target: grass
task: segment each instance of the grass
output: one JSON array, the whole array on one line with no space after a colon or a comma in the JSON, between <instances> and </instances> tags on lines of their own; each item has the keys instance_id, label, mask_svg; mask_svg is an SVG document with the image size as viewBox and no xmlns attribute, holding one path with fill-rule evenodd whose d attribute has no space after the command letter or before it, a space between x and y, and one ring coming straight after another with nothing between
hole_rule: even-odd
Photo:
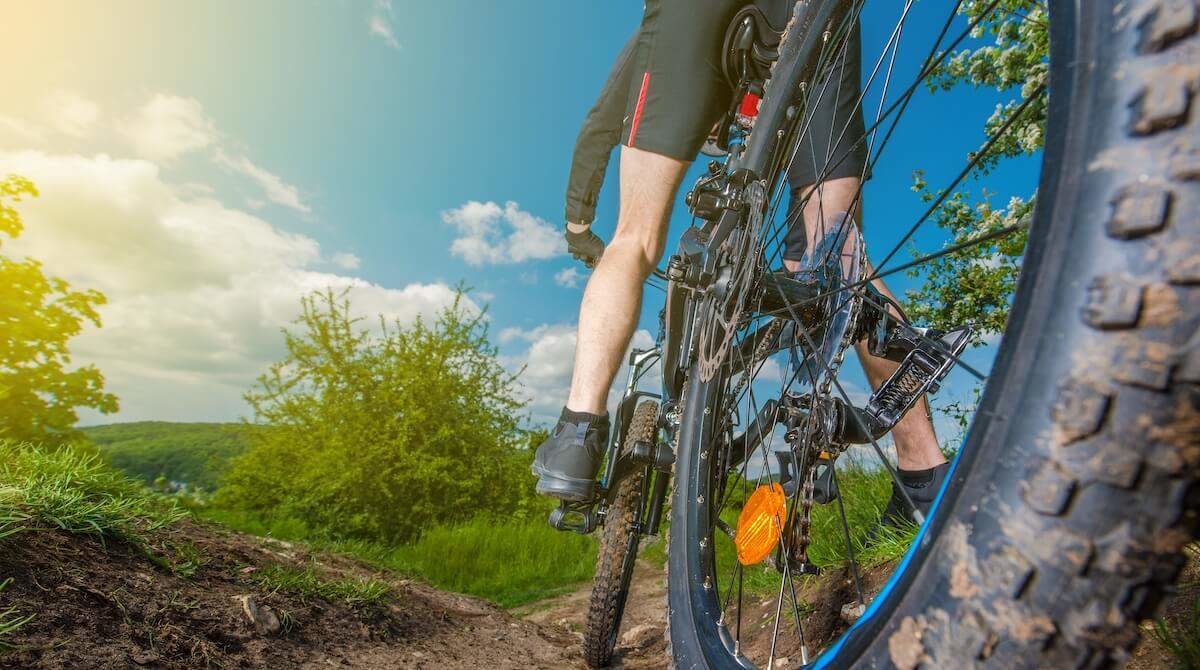
<instances>
[{"instance_id":1,"label":"grass","mask_svg":"<svg viewBox=\"0 0 1200 670\"><path fill-rule=\"evenodd\" d=\"M416 543L395 547L356 541L336 541L308 538L308 543L316 548L350 555L387 569L420 579L437 588L481 597L504 607L513 607L567 592L593 577L598 546L593 538L553 530L541 519L519 520L498 520L478 518L462 525L430 528ZM252 522L261 528L298 529L295 523L277 520ZM270 572L267 579L282 578L294 586L299 576ZM290 535L274 535L286 540L302 540L306 538ZM221 518L232 519L237 515L221 514Z\"/></svg>"},{"instance_id":2,"label":"grass","mask_svg":"<svg viewBox=\"0 0 1200 670\"><path fill-rule=\"evenodd\" d=\"M4 653L9 651L13 648L7 641L10 635L34 618L33 614L22 616L18 613L14 606L4 610L0 610L0 653ZM0 582L0 593L12 583L13 579L10 578Z\"/></svg>"},{"instance_id":3,"label":"grass","mask_svg":"<svg viewBox=\"0 0 1200 670\"><path fill-rule=\"evenodd\" d=\"M197 510L198 516L244 532L289 541L303 541L316 549L345 554L426 582L438 588L481 597L505 607L513 607L567 592L593 577L598 546L594 538L556 531L549 527L543 518L502 520L479 518L461 525L435 527L427 530L418 542L397 547L362 541L328 539L317 534L300 521L286 518L266 519L234 510L205 508Z\"/></svg>"},{"instance_id":4,"label":"grass","mask_svg":"<svg viewBox=\"0 0 1200 670\"><path fill-rule=\"evenodd\" d=\"M461 526L429 529L417 543L396 549L386 557L385 564L407 574L416 575L436 587L483 597L507 608L566 592L593 577L598 546L593 538L553 530L541 519L514 521L496 521L477 519Z\"/></svg>"},{"instance_id":5,"label":"grass","mask_svg":"<svg viewBox=\"0 0 1200 670\"><path fill-rule=\"evenodd\" d=\"M265 589L292 593L303 599L319 598L332 602L340 602L352 605L357 605L377 602L390 593L390 586L385 582L373 579L327 579L322 577L311 563L302 568L277 564L271 565L252 573L252 580Z\"/></svg>"},{"instance_id":6,"label":"grass","mask_svg":"<svg viewBox=\"0 0 1200 670\"><path fill-rule=\"evenodd\" d=\"M1184 669L1200 668L1200 597L1193 604L1190 618L1181 622L1177 625L1172 625L1163 619L1158 619L1150 633L1160 645L1174 657L1178 667Z\"/></svg>"},{"instance_id":7,"label":"grass","mask_svg":"<svg viewBox=\"0 0 1200 670\"><path fill-rule=\"evenodd\" d=\"M95 455L67 448L48 450L0 439L0 538L40 529L60 529L71 533L93 535L102 539L115 538L143 547L150 532L171 524L187 515L186 511L107 466Z\"/></svg>"}]
</instances>

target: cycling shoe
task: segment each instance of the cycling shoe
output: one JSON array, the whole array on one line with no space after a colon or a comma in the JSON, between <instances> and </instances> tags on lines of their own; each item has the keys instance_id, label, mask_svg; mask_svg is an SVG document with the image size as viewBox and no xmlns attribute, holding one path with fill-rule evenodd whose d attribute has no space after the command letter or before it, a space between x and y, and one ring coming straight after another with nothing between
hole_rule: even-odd
<instances>
[{"instance_id":1,"label":"cycling shoe","mask_svg":"<svg viewBox=\"0 0 1200 670\"><path fill-rule=\"evenodd\" d=\"M596 485L596 478L608 440L609 426L608 415L599 416L565 410L550 435L537 449L531 469L532 473L539 478L536 487L537 493L565 501L587 501L593 497Z\"/></svg>"}]
</instances>

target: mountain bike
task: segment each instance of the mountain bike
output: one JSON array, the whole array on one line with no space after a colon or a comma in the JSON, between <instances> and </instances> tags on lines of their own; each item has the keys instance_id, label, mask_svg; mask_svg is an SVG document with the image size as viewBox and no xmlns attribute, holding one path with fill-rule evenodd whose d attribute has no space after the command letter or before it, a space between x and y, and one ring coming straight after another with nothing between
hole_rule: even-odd
<instances>
[{"instance_id":1,"label":"mountain bike","mask_svg":"<svg viewBox=\"0 0 1200 670\"><path fill-rule=\"evenodd\" d=\"M654 350L632 354L630 384L618 410L597 500L562 505L550 519L557 528L604 532L586 641L588 663L603 666L611 657L640 538L667 530L668 644L677 668L824 667L1046 668L1105 667L1121 664L1139 639L1138 623L1151 615L1183 565L1182 550L1198 533L1200 442L1200 118L1194 101L1200 82L1200 8L1194 0L1050 0L1019 18L1049 22L1050 55L1045 81L1031 81L1024 103L1013 107L893 250L868 257L858 228L837 221L800 273L778 273L784 235L794 222L779 213L785 171L808 127L813 99L836 94L821 77L859 17L865 0L799 1L780 33L763 28L757 17L739 17L724 65L738 94L716 140L727 152L686 195L694 220L656 281L666 283L662 333ZM933 509L884 584L873 591L862 585L846 513L853 504L836 490L839 465L855 450L867 450L894 479L884 436L953 372L973 375L985 385L972 421ZM1020 278L996 358L986 374L964 362L971 326L911 323L871 285L873 279L923 267L938 258L1027 233ZM966 241L897 263L896 255L1031 106L1042 86L1049 92L1041 175L1032 219L979 231ZM886 89L866 135L872 162L888 159L887 146L915 91L983 21L1018 4L1001 0L967 1L969 21L954 18L965 2L944 3L946 22L911 84L892 82L892 67L913 2L888 5L900 17L865 86ZM813 572L811 514L820 505L837 506L842 521L853 624L820 650L808 639L797 585ZM860 342L900 367L865 399L847 391L842 366L847 349ZM652 365L663 379L660 394L636 388ZM790 492L775 460L790 462Z\"/></svg>"}]
</instances>

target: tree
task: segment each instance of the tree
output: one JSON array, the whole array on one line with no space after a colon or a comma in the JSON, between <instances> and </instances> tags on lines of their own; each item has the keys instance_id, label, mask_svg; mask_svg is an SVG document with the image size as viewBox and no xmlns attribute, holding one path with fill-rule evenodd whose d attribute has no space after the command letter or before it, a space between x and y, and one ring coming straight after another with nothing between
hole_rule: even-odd
<instances>
[{"instance_id":1,"label":"tree","mask_svg":"<svg viewBox=\"0 0 1200 670\"><path fill-rule=\"evenodd\" d=\"M117 397L103 390L104 378L95 365L72 369L68 341L80 333L86 322L99 328L100 318L96 308L105 303L105 296L94 290L74 291L64 279L46 276L40 262L32 259L17 260L0 253L0 436L17 440L55 445L81 437L74 427L78 419L77 408L91 408L105 414L118 410ZM33 183L21 177L10 176L0 181L0 243L5 235L14 239L23 232L23 223L13 204L38 195Z\"/></svg>"},{"instance_id":2,"label":"tree","mask_svg":"<svg viewBox=\"0 0 1200 670\"><path fill-rule=\"evenodd\" d=\"M931 91L948 90L959 85L993 88L1003 92L1017 92L1013 99L998 106L983 128L990 137L1011 120L1011 126L980 161L971 175L977 178L987 175L1002 159L1036 155L1044 146L1046 120L1049 40L1047 11L1042 0L1003 0L992 10L993 1L966 0L959 10L972 23L983 17L974 31L973 38L992 37L993 44L961 49L937 68L927 82ZM1024 230L937 259L911 271L912 276L924 276L922 287L908 292L907 312L916 319L939 324L973 324L977 329L976 345L1004 330L1027 239ZM951 234L946 246L963 243L1024 220L1032 214L1037 196L1013 197L999 207L993 205L990 194L984 189L977 200L966 191L954 192L934 213L935 222ZM927 203L937 199L918 171L914 188Z\"/></svg>"},{"instance_id":3,"label":"tree","mask_svg":"<svg viewBox=\"0 0 1200 670\"><path fill-rule=\"evenodd\" d=\"M464 291L430 323L420 318L411 325L381 321L375 335L354 319L345 293L322 292L305 297L295 330L284 330L287 356L268 370L246 396L262 429L249 433L248 452L232 461L218 494L218 504L262 515L296 519L327 535L390 542L413 541L427 526L462 521L484 512L509 515L531 507L532 490L515 378L501 366L490 343L483 314L467 309Z\"/></svg>"}]
</instances>

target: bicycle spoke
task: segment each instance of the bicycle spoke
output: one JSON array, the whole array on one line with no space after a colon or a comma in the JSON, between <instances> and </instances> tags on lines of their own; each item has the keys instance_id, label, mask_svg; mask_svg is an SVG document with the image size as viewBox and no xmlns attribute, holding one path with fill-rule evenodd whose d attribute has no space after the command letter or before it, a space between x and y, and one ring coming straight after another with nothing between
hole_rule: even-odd
<instances>
[{"instance_id":1,"label":"bicycle spoke","mask_svg":"<svg viewBox=\"0 0 1200 670\"><path fill-rule=\"evenodd\" d=\"M849 560L858 602L861 605L865 606L865 600L861 585L860 577L851 535L842 495L842 491L838 483L835 463L831 462L829 466L831 470L831 476L834 488L838 493L837 500L845 545Z\"/></svg>"}]
</instances>

